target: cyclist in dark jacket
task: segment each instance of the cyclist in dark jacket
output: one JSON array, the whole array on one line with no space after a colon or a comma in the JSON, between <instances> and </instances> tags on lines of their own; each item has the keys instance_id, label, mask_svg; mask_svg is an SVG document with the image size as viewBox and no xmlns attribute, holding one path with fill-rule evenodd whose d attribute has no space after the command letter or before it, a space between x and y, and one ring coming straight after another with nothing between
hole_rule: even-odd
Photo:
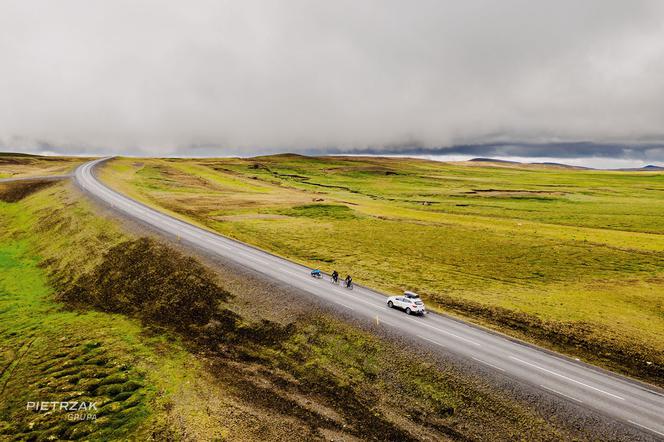
<instances>
[{"instance_id":1,"label":"cyclist in dark jacket","mask_svg":"<svg viewBox=\"0 0 664 442\"><path fill-rule=\"evenodd\" d=\"M346 287L350 287L352 284L352 279L350 275L347 275L346 280L345 278L345 283Z\"/></svg>"}]
</instances>

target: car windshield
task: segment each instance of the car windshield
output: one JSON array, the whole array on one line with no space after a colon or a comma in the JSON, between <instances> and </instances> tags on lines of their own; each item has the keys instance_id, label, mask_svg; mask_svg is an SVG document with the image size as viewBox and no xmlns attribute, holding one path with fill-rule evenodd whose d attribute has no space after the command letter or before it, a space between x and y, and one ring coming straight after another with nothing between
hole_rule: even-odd
<instances>
[{"instance_id":1,"label":"car windshield","mask_svg":"<svg viewBox=\"0 0 664 442\"><path fill-rule=\"evenodd\" d=\"M423 305L423 302L421 301L415 301L415 304L418 305Z\"/></svg>"}]
</instances>

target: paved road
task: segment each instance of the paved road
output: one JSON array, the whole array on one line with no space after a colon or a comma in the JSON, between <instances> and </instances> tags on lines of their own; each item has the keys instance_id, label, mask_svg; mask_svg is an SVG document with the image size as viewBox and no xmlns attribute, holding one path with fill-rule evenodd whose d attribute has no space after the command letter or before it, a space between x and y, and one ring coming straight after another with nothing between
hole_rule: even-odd
<instances>
[{"instance_id":1,"label":"paved road","mask_svg":"<svg viewBox=\"0 0 664 442\"><path fill-rule=\"evenodd\" d=\"M598 411L630 424L664 441L664 395L641 384L604 372L533 347L516 342L459 321L435 314L430 314L423 318L413 317L387 307L384 295L357 285L353 291L331 284L329 279L311 279L308 268L181 221L145 206L110 189L95 178L93 170L103 159L86 163L76 170L75 179L81 188L125 214L142 221L168 234L175 235L212 254L217 254L278 281L307 292L327 302L336 304L358 318L380 323L397 331L445 352L451 352L538 387L567 400Z\"/></svg>"}]
</instances>

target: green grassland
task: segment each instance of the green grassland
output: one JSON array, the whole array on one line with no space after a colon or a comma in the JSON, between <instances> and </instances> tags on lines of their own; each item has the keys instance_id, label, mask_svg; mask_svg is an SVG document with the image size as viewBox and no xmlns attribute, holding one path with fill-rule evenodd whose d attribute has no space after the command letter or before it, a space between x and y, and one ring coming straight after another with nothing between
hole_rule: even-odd
<instances>
[{"instance_id":1,"label":"green grassland","mask_svg":"<svg viewBox=\"0 0 664 442\"><path fill-rule=\"evenodd\" d=\"M210 229L311 266L353 274L355 281L393 293L406 289L421 292L431 307L469 317L500 329L654 381L661 381L664 365L664 173L652 172L615 172L481 163L443 163L412 159L280 155L245 159L114 159L102 171L102 180L138 199Z\"/></svg>"},{"instance_id":2,"label":"green grassland","mask_svg":"<svg viewBox=\"0 0 664 442\"><path fill-rule=\"evenodd\" d=\"M545 419L539 411L451 367L443 368L417 360L370 334L323 314L295 316L287 312L279 325L254 312L248 320L241 307L268 297L275 290L242 285L226 291L201 264L165 246L123 230L116 223L99 216L69 183L52 183L21 190L19 200L9 189L22 184L1 184L0 204L0 440L314 440L318 439L465 440L513 440L517 438L531 440L592 439L595 430ZM25 409L27 401L85 400L98 403L97 420L71 421L62 413L36 413ZM344 209L323 208L347 220ZM207 299L219 292L217 303ZM143 275L139 281L132 272Z\"/></svg>"}]
</instances>

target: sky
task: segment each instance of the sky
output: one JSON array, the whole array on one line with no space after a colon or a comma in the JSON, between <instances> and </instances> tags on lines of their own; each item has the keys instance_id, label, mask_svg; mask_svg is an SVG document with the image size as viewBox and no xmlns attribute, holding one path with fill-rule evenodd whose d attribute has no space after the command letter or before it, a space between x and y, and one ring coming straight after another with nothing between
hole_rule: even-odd
<instances>
[{"instance_id":1,"label":"sky","mask_svg":"<svg viewBox=\"0 0 664 442\"><path fill-rule=\"evenodd\" d=\"M609 161L627 164L664 164L664 1L565 0L542 2L507 0L496 1L394 0L208 1L0 0L0 150L60 154L113 154L175 156L244 156L276 152L333 153L563 159L591 165Z\"/></svg>"}]
</instances>

